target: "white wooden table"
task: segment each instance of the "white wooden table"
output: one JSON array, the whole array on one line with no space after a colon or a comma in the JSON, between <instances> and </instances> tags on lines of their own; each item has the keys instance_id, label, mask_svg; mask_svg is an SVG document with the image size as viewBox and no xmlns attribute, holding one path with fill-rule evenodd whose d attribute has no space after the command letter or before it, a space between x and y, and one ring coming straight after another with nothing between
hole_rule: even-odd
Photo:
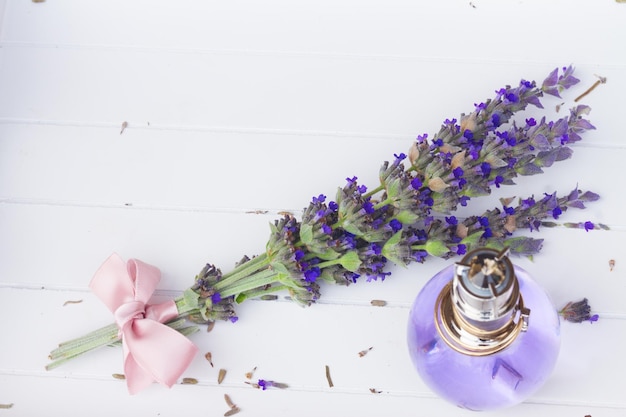
<instances>
[{"instance_id":1,"label":"white wooden table","mask_svg":"<svg viewBox=\"0 0 626 417\"><path fill-rule=\"evenodd\" d=\"M157 294L162 298L179 295L207 261L228 271L241 256L262 253L272 221L284 210L299 215L314 194L332 195L352 175L375 187L380 163L407 149L417 134L434 133L442 121L473 110L473 104L492 96L494 90L523 78L541 81L554 67L574 64L581 82L560 100L547 97L543 103L559 117L601 75L609 80L582 100L593 108L590 118L597 128L576 145L573 158L485 198L472 200L470 214L498 205L498 197L569 191L577 185L603 196L586 211L569 211L564 221L595 221L609 225L612 231L546 230L535 236L546 238L543 252L533 260L514 259L547 289L557 306L586 297L601 320L593 324L562 324L562 351L555 372L544 387L526 402L505 412L509 416L626 416L626 274L624 206L624 95L626 91L626 5L611 0L515 1L476 0L428 1L218 1L153 1L0 0L0 402L14 405L0 415L55 415L222 416L227 409L223 394L228 393L244 415L471 416L433 396L412 368L404 341L409 306L425 281L447 263L436 259L404 269L394 267L388 280L343 287L323 286L321 302L305 310L286 301L249 301L239 306L237 324L218 322L212 332L192 335L201 353L212 351L213 369L200 353L183 376L198 379L198 385L153 386L133 397L112 374L122 372L121 349L105 348L46 373L47 354L57 343L111 322L112 316L87 288L94 271L111 252L157 265L164 274ZM289 389L260 391L245 383L245 374L256 367L254 377L289 383ZM219 368L228 370L222 385L216 382ZM335 387L329 387L324 373L328 364ZM384 308L370 305L372 298L388 301Z\"/></svg>"}]
</instances>

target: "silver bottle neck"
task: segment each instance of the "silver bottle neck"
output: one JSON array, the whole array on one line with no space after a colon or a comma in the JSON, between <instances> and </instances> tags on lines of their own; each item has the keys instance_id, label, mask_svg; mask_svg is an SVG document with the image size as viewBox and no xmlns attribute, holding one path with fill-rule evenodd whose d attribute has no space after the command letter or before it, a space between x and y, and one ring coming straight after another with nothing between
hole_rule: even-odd
<instances>
[{"instance_id":1,"label":"silver bottle neck","mask_svg":"<svg viewBox=\"0 0 626 417\"><path fill-rule=\"evenodd\" d=\"M481 248L470 252L455 266L453 279L440 294L435 312L439 332L450 346L463 353L478 355L489 354L502 349L512 343L519 333L527 330L530 310L524 307L513 265L507 257L508 250L500 251L487 248Z\"/></svg>"},{"instance_id":2,"label":"silver bottle neck","mask_svg":"<svg viewBox=\"0 0 626 417\"><path fill-rule=\"evenodd\" d=\"M452 297L453 303L461 314L471 323L487 330L492 330L499 327L511 319L517 305L519 293L519 285L515 275L514 268L507 256L508 251L498 252L491 249L484 248L469 252L455 267L455 272L452 285Z\"/></svg>"}]
</instances>

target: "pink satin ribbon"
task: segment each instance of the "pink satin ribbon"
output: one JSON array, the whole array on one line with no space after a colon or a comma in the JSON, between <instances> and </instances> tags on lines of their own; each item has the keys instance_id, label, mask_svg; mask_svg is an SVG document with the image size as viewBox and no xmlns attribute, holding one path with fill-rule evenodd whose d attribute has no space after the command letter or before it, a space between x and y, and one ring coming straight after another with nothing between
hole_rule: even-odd
<instances>
[{"instance_id":1,"label":"pink satin ribbon","mask_svg":"<svg viewBox=\"0 0 626 417\"><path fill-rule=\"evenodd\" d=\"M124 371L129 392L135 394L155 382L171 387L188 367L198 350L196 346L184 336L163 323L175 318L178 314L175 302L171 300L160 304L147 304L160 280L160 272L158 268L134 259L125 262L116 254L112 254L102 265L95 274L90 284L91 290L113 313L121 334L124 357Z\"/></svg>"}]
</instances>

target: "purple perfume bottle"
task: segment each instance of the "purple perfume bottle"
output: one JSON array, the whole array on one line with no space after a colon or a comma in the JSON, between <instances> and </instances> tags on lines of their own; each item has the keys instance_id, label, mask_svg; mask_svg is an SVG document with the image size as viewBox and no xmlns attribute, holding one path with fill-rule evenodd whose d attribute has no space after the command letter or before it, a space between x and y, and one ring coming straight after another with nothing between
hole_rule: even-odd
<instances>
[{"instance_id":1,"label":"purple perfume bottle","mask_svg":"<svg viewBox=\"0 0 626 417\"><path fill-rule=\"evenodd\" d=\"M482 248L470 252L458 263L444 269L433 277L422 289L412 305L408 323L408 345L411 358L418 372L426 384L441 397L462 408L474 410L492 410L515 405L532 395L547 379L555 365L560 347L559 320L556 310L548 296L530 277L527 272L513 265L508 258L508 250L500 251Z\"/></svg>"}]
</instances>

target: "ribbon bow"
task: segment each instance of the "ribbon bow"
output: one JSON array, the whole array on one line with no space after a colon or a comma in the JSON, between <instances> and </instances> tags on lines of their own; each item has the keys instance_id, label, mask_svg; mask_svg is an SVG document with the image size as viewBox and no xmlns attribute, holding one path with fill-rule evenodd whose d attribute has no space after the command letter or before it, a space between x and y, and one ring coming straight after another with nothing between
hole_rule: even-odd
<instances>
[{"instance_id":1,"label":"ribbon bow","mask_svg":"<svg viewBox=\"0 0 626 417\"><path fill-rule=\"evenodd\" d=\"M178 313L175 302L171 300L160 304L147 304L161 278L160 269L132 258L126 263L116 254L112 254L102 265L95 274L90 284L90 288L99 299L113 312L122 340L124 359L124 368L129 394L135 394L155 381L170 387L174 384L190 364L199 349L184 336L163 323L177 317Z\"/></svg>"}]
</instances>

